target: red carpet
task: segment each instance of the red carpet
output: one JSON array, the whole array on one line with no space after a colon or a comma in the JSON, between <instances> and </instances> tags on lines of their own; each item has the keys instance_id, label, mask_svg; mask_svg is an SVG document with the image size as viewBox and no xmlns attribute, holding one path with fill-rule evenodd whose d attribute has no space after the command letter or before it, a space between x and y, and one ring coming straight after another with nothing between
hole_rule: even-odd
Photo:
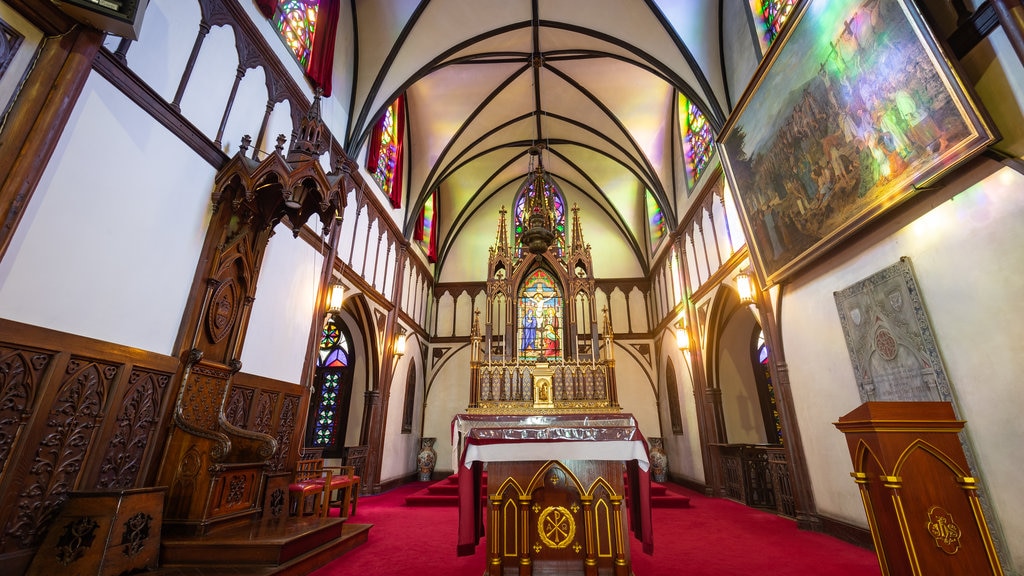
<instances>
[{"instance_id":1,"label":"red carpet","mask_svg":"<svg viewBox=\"0 0 1024 576\"><path fill-rule=\"evenodd\" d=\"M878 576L880 572L874 553L825 535L798 530L794 521L751 509L725 499L712 499L674 485L668 485L669 491L690 498L690 508L657 508L653 510L655 555L648 556L639 551L639 542L632 542L633 573L637 576L667 576L681 574L688 576L821 576ZM356 574L438 576L482 576L486 566L486 543L482 541L473 557L456 557L457 525L457 508L448 506L436 507L405 506L405 498L426 488L430 483L417 481L380 495L360 497L357 514L349 520L355 523L373 523L368 542L314 572L314 576L339 576Z\"/></svg>"}]
</instances>

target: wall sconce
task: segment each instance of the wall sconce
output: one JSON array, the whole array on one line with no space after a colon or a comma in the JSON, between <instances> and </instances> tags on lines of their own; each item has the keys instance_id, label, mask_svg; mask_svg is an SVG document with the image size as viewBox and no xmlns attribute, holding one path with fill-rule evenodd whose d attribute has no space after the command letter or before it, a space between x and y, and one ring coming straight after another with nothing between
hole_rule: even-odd
<instances>
[{"instance_id":1,"label":"wall sconce","mask_svg":"<svg viewBox=\"0 0 1024 576\"><path fill-rule=\"evenodd\" d=\"M745 272L742 272L735 278L737 290L739 297L740 303L746 305L754 303L754 284L753 280L749 274Z\"/></svg>"},{"instance_id":2,"label":"wall sconce","mask_svg":"<svg viewBox=\"0 0 1024 576\"><path fill-rule=\"evenodd\" d=\"M331 284L328 290L327 301L327 312L330 314L336 314L340 313L344 300L345 287L339 281Z\"/></svg>"},{"instance_id":3,"label":"wall sconce","mask_svg":"<svg viewBox=\"0 0 1024 576\"><path fill-rule=\"evenodd\" d=\"M405 333L400 333L396 335L394 345L393 352L396 357L400 357L404 355L406 351L406 345L407 339Z\"/></svg>"},{"instance_id":4,"label":"wall sconce","mask_svg":"<svg viewBox=\"0 0 1024 576\"><path fill-rule=\"evenodd\" d=\"M686 352L689 350L690 342L688 332L684 322L681 320L678 324L675 330L676 342L677 348L682 352Z\"/></svg>"}]
</instances>

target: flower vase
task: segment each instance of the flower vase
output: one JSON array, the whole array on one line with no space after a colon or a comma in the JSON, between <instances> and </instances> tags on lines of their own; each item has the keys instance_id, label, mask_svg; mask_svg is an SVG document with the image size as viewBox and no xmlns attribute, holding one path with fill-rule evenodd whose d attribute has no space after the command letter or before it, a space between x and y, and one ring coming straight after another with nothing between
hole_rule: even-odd
<instances>
[{"instance_id":1,"label":"flower vase","mask_svg":"<svg viewBox=\"0 0 1024 576\"><path fill-rule=\"evenodd\" d=\"M668 459L663 448L663 439L659 437L652 437L648 439L649 443L649 453L651 467L650 468L652 481L662 483L666 481Z\"/></svg>"},{"instance_id":2,"label":"flower vase","mask_svg":"<svg viewBox=\"0 0 1024 576\"><path fill-rule=\"evenodd\" d=\"M430 481L432 478L432 474L436 461L436 453L434 446L436 438L421 438L421 447L417 456L418 474L419 481Z\"/></svg>"}]
</instances>

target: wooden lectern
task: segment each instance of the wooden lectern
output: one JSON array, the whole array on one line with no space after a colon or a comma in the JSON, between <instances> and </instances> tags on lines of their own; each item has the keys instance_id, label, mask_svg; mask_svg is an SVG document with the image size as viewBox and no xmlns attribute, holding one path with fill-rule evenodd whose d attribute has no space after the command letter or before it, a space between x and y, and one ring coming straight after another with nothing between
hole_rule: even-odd
<instances>
[{"instance_id":1,"label":"wooden lectern","mask_svg":"<svg viewBox=\"0 0 1024 576\"><path fill-rule=\"evenodd\" d=\"M977 494L977 480L972 476L958 435L965 423L956 419L951 405L946 402L866 402L833 424L845 434L854 468L852 475L858 485L883 576L947 574L1003 575Z\"/></svg>"}]
</instances>

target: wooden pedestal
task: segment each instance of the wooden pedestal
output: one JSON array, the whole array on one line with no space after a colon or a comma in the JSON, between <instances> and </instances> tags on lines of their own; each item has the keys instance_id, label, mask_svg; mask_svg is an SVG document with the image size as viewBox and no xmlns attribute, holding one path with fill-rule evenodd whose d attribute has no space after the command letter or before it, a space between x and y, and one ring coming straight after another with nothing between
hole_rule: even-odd
<instances>
[{"instance_id":1,"label":"wooden pedestal","mask_svg":"<svg viewBox=\"0 0 1024 576\"><path fill-rule=\"evenodd\" d=\"M51 526L28 571L29 576L49 576L55 574L114 576L154 569L158 565L161 540L161 526L165 487L102 492L71 492L58 517Z\"/></svg>"},{"instance_id":2,"label":"wooden pedestal","mask_svg":"<svg viewBox=\"0 0 1024 576\"><path fill-rule=\"evenodd\" d=\"M623 503L623 464L619 461L537 461L533 462L489 462L488 467L488 521L487 526L488 576L567 575L593 576L602 575L626 576L630 574L629 537Z\"/></svg>"},{"instance_id":3,"label":"wooden pedestal","mask_svg":"<svg viewBox=\"0 0 1024 576\"><path fill-rule=\"evenodd\" d=\"M859 486L883 576L948 574L1003 575L976 492L977 481L971 475L958 435L965 423L956 419L951 404L943 402L867 402L838 420L834 425L845 434L854 467L852 475Z\"/></svg>"}]
</instances>

